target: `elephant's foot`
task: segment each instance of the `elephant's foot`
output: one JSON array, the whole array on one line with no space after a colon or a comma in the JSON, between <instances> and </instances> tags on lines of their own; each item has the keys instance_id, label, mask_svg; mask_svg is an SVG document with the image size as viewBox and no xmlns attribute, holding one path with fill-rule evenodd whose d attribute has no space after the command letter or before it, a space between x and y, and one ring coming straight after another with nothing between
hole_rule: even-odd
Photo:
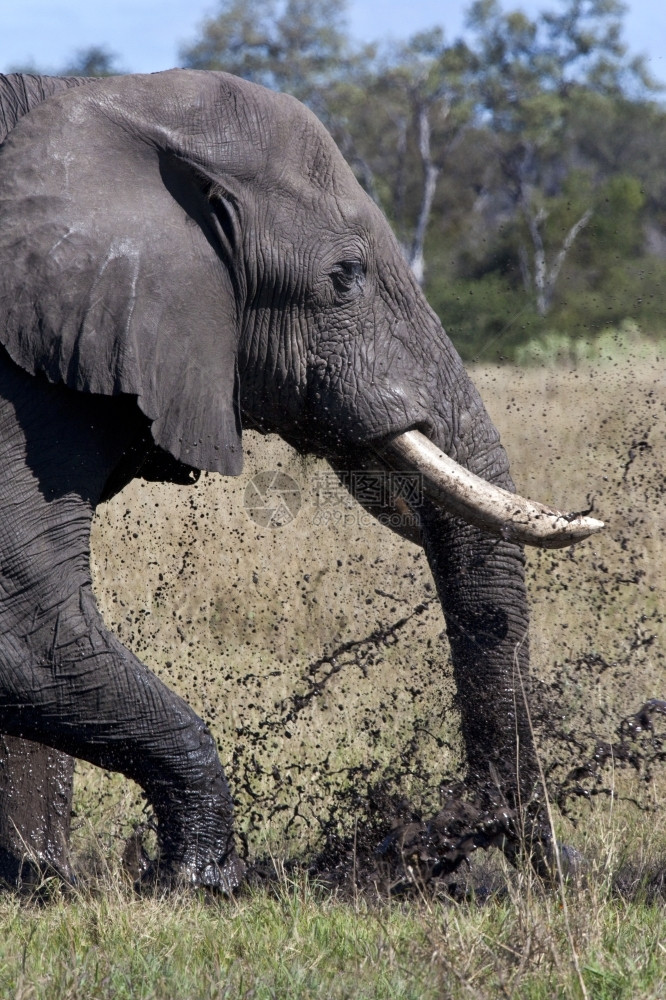
<instances>
[{"instance_id":1,"label":"elephant's foot","mask_svg":"<svg viewBox=\"0 0 666 1000\"><path fill-rule=\"evenodd\" d=\"M0 849L0 890L5 889L15 893L32 897L50 897L55 889L59 891L76 888L77 880L72 869L69 865L64 866L42 858L27 854L20 858L4 849Z\"/></svg>"},{"instance_id":2,"label":"elephant's foot","mask_svg":"<svg viewBox=\"0 0 666 1000\"><path fill-rule=\"evenodd\" d=\"M149 826L138 827L126 843L123 862L138 888L157 887L161 889L200 888L230 895L239 888L243 880L245 865L237 855L234 844L232 799L221 767L216 757L217 773L201 782L205 790L188 788L184 791L163 785L158 791L152 787L150 797L157 819L158 850L156 859L150 858L142 842Z\"/></svg>"},{"instance_id":3,"label":"elephant's foot","mask_svg":"<svg viewBox=\"0 0 666 1000\"><path fill-rule=\"evenodd\" d=\"M507 853L517 845L513 814L503 806L492 809L481 807L478 803L450 796L439 813L427 820L408 823L393 830L377 848L378 857L393 863L399 875L398 883L411 878L417 873L420 880L425 882L452 874L478 850L498 847Z\"/></svg>"},{"instance_id":4,"label":"elephant's foot","mask_svg":"<svg viewBox=\"0 0 666 1000\"><path fill-rule=\"evenodd\" d=\"M556 886L562 881L579 885L584 881L587 864L583 855L568 844L556 843L549 831L538 839L534 837L503 848L505 855L513 865L526 862L538 878L546 885Z\"/></svg>"},{"instance_id":5,"label":"elephant's foot","mask_svg":"<svg viewBox=\"0 0 666 1000\"><path fill-rule=\"evenodd\" d=\"M225 857L219 861L205 864L201 861L188 866L173 859L151 858L144 845L144 839L149 827L142 824L127 838L122 859L123 867L139 892L154 889L171 891L192 888L202 888L230 897L242 886L247 866L238 856L232 846Z\"/></svg>"}]
</instances>

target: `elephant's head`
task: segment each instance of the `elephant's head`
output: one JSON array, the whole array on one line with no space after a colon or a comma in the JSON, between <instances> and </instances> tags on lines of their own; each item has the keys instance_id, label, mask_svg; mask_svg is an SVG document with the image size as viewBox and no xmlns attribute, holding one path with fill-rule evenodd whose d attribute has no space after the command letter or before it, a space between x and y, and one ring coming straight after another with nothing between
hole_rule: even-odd
<instances>
[{"instance_id":1,"label":"elephant's head","mask_svg":"<svg viewBox=\"0 0 666 1000\"><path fill-rule=\"evenodd\" d=\"M2 213L0 295L6 319L0 338L16 364L82 392L133 395L150 423L154 443L187 466L230 474L241 472L241 424L279 433L300 448L328 456L336 468L377 466L420 472L425 488L415 507L447 621L462 700L464 732L472 765L482 773L492 760L508 781L516 773L516 742L532 747L524 714L515 697L514 667L526 663L527 615L519 540L563 545L596 529L599 523L550 511L515 496L500 441L455 351L412 276L384 217L360 188L332 140L314 116L294 100L220 73L176 72L96 81L49 99L18 123L0 151Z\"/></svg>"}]
</instances>

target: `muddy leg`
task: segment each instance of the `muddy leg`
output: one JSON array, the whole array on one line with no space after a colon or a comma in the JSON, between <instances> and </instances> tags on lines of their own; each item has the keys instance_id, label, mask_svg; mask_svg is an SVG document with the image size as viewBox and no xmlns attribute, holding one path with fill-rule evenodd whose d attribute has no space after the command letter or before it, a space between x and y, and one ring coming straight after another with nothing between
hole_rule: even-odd
<instances>
[{"instance_id":1,"label":"muddy leg","mask_svg":"<svg viewBox=\"0 0 666 1000\"><path fill-rule=\"evenodd\" d=\"M71 878L68 849L71 824L72 789L74 760L69 756L37 743L10 736L0 736L0 881L14 886L20 882L32 882L42 872L56 871L67 880Z\"/></svg>"}]
</instances>

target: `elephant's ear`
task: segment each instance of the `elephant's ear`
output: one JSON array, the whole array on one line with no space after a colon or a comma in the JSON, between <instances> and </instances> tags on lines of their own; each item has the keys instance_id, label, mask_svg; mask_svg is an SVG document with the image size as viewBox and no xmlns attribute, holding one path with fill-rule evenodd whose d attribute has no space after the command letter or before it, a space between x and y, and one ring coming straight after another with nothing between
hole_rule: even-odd
<instances>
[{"instance_id":1,"label":"elephant's ear","mask_svg":"<svg viewBox=\"0 0 666 1000\"><path fill-rule=\"evenodd\" d=\"M210 181L172 140L161 144L145 134L124 108L120 114L116 94L131 93L128 83L110 93L95 82L45 102L20 121L0 149L0 340L14 361L28 371L86 393L134 394L142 411L151 420L154 442L188 465L235 475L243 468L236 355L239 331L239 306L234 273L234 239L239 227L237 201L224 195L224 177L215 177L215 198L209 196Z\"/></svg>"}]
</instances>

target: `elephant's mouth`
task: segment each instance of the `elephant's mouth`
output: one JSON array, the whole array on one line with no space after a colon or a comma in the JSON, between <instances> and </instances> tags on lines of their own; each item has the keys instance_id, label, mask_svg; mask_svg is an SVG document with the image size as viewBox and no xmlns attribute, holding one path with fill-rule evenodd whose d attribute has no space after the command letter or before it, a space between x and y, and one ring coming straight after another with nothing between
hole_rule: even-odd
<instances>
[{"instance_id":1,"label":"elephant's mouth","mask_svg":"<svg viewBox=\"0 0 666 1000\"><path fill-rule=\"evenodd\" d=\"M518 543L547 548L558 548L567 546L582 540L602 529L605 523L582 513L567 513L524 498L494 485L472 473L451 459L418 430L409 430L395 437L382 447L380 457L395 469L407 472L417 472L421 475L423 492L440 507L487 532Z\"/></svg>"}]
</instances>

